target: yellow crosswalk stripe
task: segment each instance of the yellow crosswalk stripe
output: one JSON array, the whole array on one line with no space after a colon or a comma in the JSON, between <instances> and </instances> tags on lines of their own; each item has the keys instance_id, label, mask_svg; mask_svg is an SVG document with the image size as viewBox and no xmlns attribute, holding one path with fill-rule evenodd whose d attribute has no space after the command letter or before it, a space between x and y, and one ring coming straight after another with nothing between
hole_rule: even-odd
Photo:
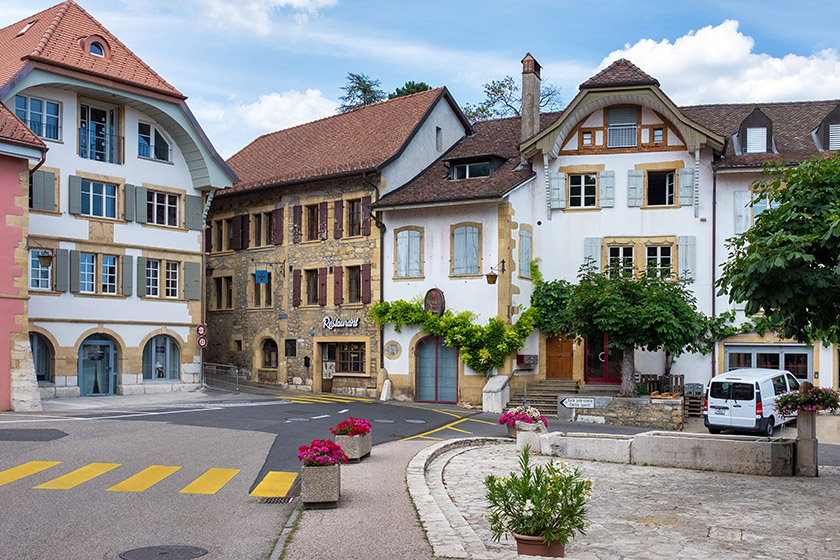
<instances>
[{"instance_id":1,"label":"yellow crosswalk stripe","mask_svg":"<svg viewBox=\"0 0 840 560\"><path fill-rule=\"evenodd\" d=\"M269 471L260 483L250 495L256 497L281 497L286 496L293 483L297 476L297 473L291 472Z\"/></svg>"},{"instance_id":2,"label":"yellow crosswalk stripe","mask_svg":"<svg viewBox=\"0 0 840 560\"><path fill-rule=\"evenodd\" d=\"M70 489L110 471L122 465L115 463L90 463L90 464L53 480L34 487L36 489Z\"/></svg>"},{"instance_id":3,"label":"yellow crosswalk stripe","mask_svg":"<svg viewBox=\"0 0 840 560\"><path fill-rule=\"evenodd\" d=\"M108 489L108 491L121 492L142 492L161 481L172 474L181 469L181 467L175 466L164 466L154 465L149 467L116 485Z\"/></svg>"},{"instance_id":4,"label":"yellow crosswalk stripe","mask_svg":"<svg viewBox=\"0 0 840 560\"><path fill-rule=\"evenodd\" d=\"M240 469L211 468L194 481L180 491L179 493L186 494L214 494L227 484L236 474L240 472Z\"/></svg>"},{"instance_id":5,"label":"yellow crosswalk stripe","mask_svg":"<svg viewBox=\"0 0 840 560\"><path fill-rule=\"evenodd\" d=\"M0 472L0 486L10 483L31 475L46 470L62 463L58 461L32 461Z\"/></svg>"}]
</instances>

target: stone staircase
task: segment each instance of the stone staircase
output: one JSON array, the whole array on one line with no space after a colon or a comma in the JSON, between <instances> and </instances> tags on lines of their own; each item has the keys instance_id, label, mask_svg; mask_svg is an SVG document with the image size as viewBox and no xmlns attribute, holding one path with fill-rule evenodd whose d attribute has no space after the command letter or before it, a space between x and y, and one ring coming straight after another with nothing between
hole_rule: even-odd
<instances>
[{"instance_id":1,"label":"stone staircase","mask_svg":"<svg viewBox=\"0 0 840 560\"><path fill-rule=\"evenodd\" d=\"M534 383L528 384L526 389L527 405L537 408L544 416L557 416L557 396L560 394L574 394L578 393L578 387L577 382L569 379L546 379ZM522 404L523 396L523 391L520 390L513 393L510 400L507 405L507 408L518 406Z\"/></svg>"}]
</instances>

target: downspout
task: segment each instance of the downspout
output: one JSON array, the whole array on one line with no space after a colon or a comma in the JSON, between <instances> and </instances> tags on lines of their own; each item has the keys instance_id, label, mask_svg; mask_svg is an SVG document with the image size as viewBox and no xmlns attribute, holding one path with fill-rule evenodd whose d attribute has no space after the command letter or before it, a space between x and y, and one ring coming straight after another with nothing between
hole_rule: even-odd
<instances>
[{"instance_id":1,"label":"downspout","mask_svg":"<svg viewBox=\"0 0 840 560\"><path fill-rule=\"evenodd\" d=\"M713 180L712 217L712 277L711 288L712 292L711 307L711 314L713 318L716 313L716 292L715 288L716 278L716 229L717 207L717 167L714 161L712 162ZM712 347L711 379L715 377L716 367L717 341L716 340Z\"/></svg>"},{"instance_id":2,"label":"downspout","mask_svg":"<svg viewBox=\"0 0 840 560\"><path fill-rule=\"evenodd\" d=\"M381 301L385 301L384 292L384 253L383 246L386 227L384 223L371 211L369 215L373 220L380 232L379 267L380 265L380 293ZM379 364L380 370L383 366L384 354L384 329L380 327L379 342ZM380 198L380 191L378 186L368 180L365 173L363 173L363 182L373 188L376 194L376 198L374 202L378 202Z\"/></svg>"},{"instance_id":3,"label":"downspout","mask_svg":"<svg viewBox=\"0 0 840 560\"><path fill-rule=\"evenodd\" d=\"M206 223L206 219L216 191L210 190L202 215L202 226L200 234L200 255L201 253L200 282L200 319L203 326L206 322L206 249L205 244L207 227L209 227ZM200 384L200 388L204 389L203 349L200 349Z\"/></svg>"},{"instance_id":4,"label":"downspout","mask_svg":"<svg viewBox=\"0 0 840 560\"><path fill-rule=\"evenodd\" d=\"M33 174L45 163L46 159L46 152L45 150L42 154L40 161L29 171L30 175Z\"/></svg>"}]
</instances>

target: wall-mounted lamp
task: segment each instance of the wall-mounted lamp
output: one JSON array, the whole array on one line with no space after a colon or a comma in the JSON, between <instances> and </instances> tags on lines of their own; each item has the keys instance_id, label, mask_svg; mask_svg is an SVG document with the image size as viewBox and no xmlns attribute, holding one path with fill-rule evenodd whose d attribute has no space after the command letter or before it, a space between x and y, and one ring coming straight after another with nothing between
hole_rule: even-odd
<instances>
[{"instance_id":1,"label":"wall-mounted lamp","mask_svg":"<svg viewBox=\"0 0 840 560\"><path fill-rule=\"evenodd\" d=\"M43 249L36 247L30 247L30 239L27 235L26 242L26 250L35 249L36 253L40 266L45 268L50 267L52 263L53 257L52 251L48 249Z\"/></svg>"},{"instance_id":2,"label":"wall-mounted lamp","mask_svg":"<svg viewBox=\"0 0 840 560\"><path fill-rule=\"evenodd\" d=\"M505 273L505 260L503 259L493 267L490 267L490 272L485 275L488 284L495 284L499 273Z\"/></svg>"}]
</instances>

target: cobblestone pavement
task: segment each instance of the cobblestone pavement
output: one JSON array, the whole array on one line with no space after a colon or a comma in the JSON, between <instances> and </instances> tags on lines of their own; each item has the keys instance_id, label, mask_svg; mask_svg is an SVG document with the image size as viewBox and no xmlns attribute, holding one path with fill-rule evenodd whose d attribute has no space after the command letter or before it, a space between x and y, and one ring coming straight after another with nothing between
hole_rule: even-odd
<instances>
[{"instance_id":1,"label":"cobblestone pavement","mask_svg":"<svg viewBox=\"0 0 840 560\"><path fill-rule=\"evenodd\" d=\"M806 558L810 559L840 559L840 536L837 532L837 513L840 509L840 467L820 467L819 478L768 477L621 464L569 460L594 482L588 517L591 524L585 536L577 536L566 546L566 557L587 560L725 559L729 560ZM488 474L505 475L518 468L516 446L511 440L485 438L443 442L422 450L408 465L407 476L408 486L436 556L442 557L505 560L519 558L513 539L493 543L486 518L483 480ZM535 462L545 462L552 458L535 456Z\"/></svg>"}]
</instances>

